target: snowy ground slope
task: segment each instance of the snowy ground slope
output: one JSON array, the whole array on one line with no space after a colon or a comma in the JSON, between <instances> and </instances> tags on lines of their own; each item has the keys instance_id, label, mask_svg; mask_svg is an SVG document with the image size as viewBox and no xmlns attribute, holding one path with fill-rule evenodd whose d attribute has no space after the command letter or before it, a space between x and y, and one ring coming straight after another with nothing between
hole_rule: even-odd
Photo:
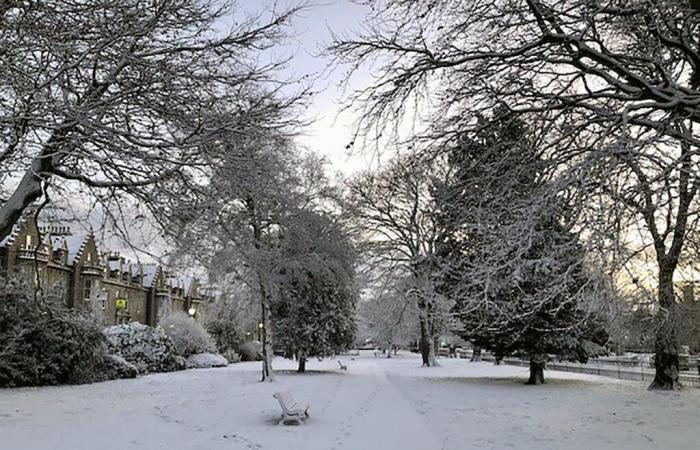
<instances>
[{"instance_id":1,"label":"snowy ground slope","mask_svg":"<svg viewBox=\"0 0 700 450\"><path fill-rule=\"evenodd\" d=\"M647 392L643 384L572 373L545 372L550 384L536 387L523 386L527 368L442 359L443 368L420 369L418 360L413 354L389 360L364 355L353 360L342 358L349 371L338 371L336 360L312 361L307 366L314 372L303 375L287 372L278 374L277 383L258 383L259 363L241 363L222 369L193 370L83 386L48 388L0 390L0 450L204 449L388 450L537 449L700 449L700 390L689 390L682 393ZM309 424L300 427L276 426L280 409L271 394L286 387L301 401L311 404ZM294 363L276 359L276 368L293 369Z\"/></svg>"}]
</instances>

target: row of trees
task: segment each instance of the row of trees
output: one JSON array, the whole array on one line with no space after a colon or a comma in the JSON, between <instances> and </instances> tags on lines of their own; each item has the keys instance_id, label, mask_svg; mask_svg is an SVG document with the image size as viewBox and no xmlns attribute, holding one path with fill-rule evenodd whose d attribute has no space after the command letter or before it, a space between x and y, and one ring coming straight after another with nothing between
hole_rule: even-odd
<instances>
[{"instance_id":1,"label":"row of trees","mask_svg":"<svg viewBox=\"0 0 700 450\"><path fill-rule=\"evenodd\" d=\"M398 325L409 306L417 308L420 327L420 343L424 366L437 366L435 355L438 336L451 330L476 346L491 350L498 359L514 353L528 354L531 362L531 384L543 383L543 367L548 355L584 362L591 356L602 352L607 336L602 327L601 317L610 292L609 279L596 272L570 217L572 210L551 186L557 180L549 173L525 124L502 107L492 117L482 117L480 132L460 136L438 155L410 155L399 158L379 175L363 175L351 184L349 198L359 226L369 238L366 248L375 264L375 270L385 271L403 280L403 306L392 297L376 299L373 303L386 302L388 318ZM376 323L376 314L365 315Z\"/></svg>"},{"instance_id":2,"label":"row of trees","mask_svg":"<svg viewBox=\"0 0 700 450\"><path fill-rule=\"evenodd\" d=\"M516 273L534 273L533 284L523 287L517 275L510 284L525 295L542 291L537 298L558 298L567 292L584 294L580 287L593 287L579 275L587 270L584 263L567 264L556 249L568 247L567 253L575 255L581 242L598 250L596 264L614 277L643 253L654 255L657 306L655 349L656 374L652 388L678 389L678 346L674 278L683 257L692 256L688 240L693 237L697 214L697 136L700 52L698 6L685 1L624 0L612 2L569 0L447 1L389 0L378 6L376 16L362 35L337 39L331 49L340 61L356 67L381 60L375 83L354 95L355 104L363 105L359 131L370 139L392 124L398 131L410 113L422 126L411 140L423 149L439 149L442 154L451 154L464 135L472 142L484 129L483 117L497 116L497 121L522 120L530 130L527 147L533 147L549 174L533 181L522 180L529 191L549 193L536 200L524 195L516 206L509 205L504 218L477 232L475 246L485 243L494 263L505 255L503 270L517 262L538 261L513 268ZM474 274L476 283L489 283L498 272ZM486 196L483 210L489 217L498 206ZM506 305L487 301L477 311L496 309ZM520 235L529 245L512 247L514 255L507 252ZM547 277L536 276L550 258ZM549 281L561 279L554 293ZM494 186L495 180L487 181L478 187ZM498 177L498 182L510 182L514 178ZM493 192L496 197L504 192L496 188Z\"/></svg>"}]
</instances>

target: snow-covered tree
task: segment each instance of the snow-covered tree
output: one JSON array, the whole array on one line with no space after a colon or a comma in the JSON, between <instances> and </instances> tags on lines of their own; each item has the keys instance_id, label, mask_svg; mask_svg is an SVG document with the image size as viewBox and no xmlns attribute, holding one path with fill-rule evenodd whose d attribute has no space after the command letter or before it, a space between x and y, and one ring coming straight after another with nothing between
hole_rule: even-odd
<instances>
[{"instance_id":1,"label":"snow-covered tree","mask_svg":"<svg viewBox=\"0 0 700 450\"><path fill-rule=\"evenodd\" d=\"M604 299L604 278L597 277L590 267L586 252L578 236L567 223L570 215L537 150L537 143L532 141L524 123L502 108L495 111L495 117L483 117L480 132L462 137L451 152L450 162L454 170L450 181L441 187L440 202L446 238L440 248L442 291L456 301L455 312L463 326L460 334L477 346L492 350L498 359L517 352L530 357L530 384L544 383L543 368L549 355L583 362L600 350L606 338L596 314Z\"/></svg>"},{"instance_id":2,"label":"snow-covered tree","mask_svg":"<svg viewBox=\"0 0 700 450\"><path fill-rule=\"evenodd\" d=\"M370 294L359 303L359 317L360 325L368 336L375 342L382 344L387 353L387 357L391 357L391 349L400 346L404 346L415 340L419 333L419 314L416 304L407 292L410 291L410 279L408 284L399 282L369 288Z\"/></svg>"},{"instance_id":3,"label":"snow-covered tree","mask_svg":"<svg viewBox=\"0 0 700 450\"><path fill-rule=\"evenodd\" d=\"M270 308L276 289L275 275L283 261L280 251L285 230L293 224L299 213L321 207L325 198L329 198L331 191L324 173L323 161L310 154L304 154L295 146L291 135L284 129L272 131L261 128L259 133L231 134L208 150L208 175L197 181L197 186L175 199L173 204L163 210L167 213L163 218L171 239L179 248L181 254L194 258L207 269L218 282L225 284L245 283L247 290L256 296L262 333L263 361L262 378L272 380L272 339L274 334Z\"/></svg>"},{"instance_id":4,"label":"snow-covered tree","mask_svg":"<svg viewBox=\"0 0 700 450\"><path fill-rule=\"evenodd\" d=\"M348 236L339 223L324 215L311 211L299 211L292 222L282 232L280 254L283 259L278 270L272 312L276 344L285 350L288 357L296 356L299 362L299 372L304 372L307 358L330 356L349 349L354 343L356 328L355 322L357 294L354 278L355 266L355 255Z\"/></svg>"},{"instance_id":5,"label":"snow-covered tree","mask_svg":"<svg viewBox=\"0 0 700 450\"><path fill-rule=\"evenodd\" d=\"M282 97L273 85L280 62L273 60L267 63L257 56L280 41L294 9L266 18L241 14L236 1L201 0L145 1L138 0L3 1L0 10L0 92L0 240L7 235L25 208L52 188L70 185L97 202L124 192L152 210L163 209L163 198L181 194L191 180L207 171L204 152L224 132L242 132L254 124L257 129L279 129L290 117L278 115L294 100Z\"/></svg>"}]
</instances>

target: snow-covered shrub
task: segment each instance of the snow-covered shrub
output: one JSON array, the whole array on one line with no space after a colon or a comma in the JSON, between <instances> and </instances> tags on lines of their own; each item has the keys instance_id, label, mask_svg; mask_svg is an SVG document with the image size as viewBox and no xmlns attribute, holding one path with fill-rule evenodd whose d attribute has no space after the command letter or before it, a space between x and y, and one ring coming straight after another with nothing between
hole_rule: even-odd
<instances>
[{"instance_id":1,"label":"snow-covered shrub","mask_svg":"<svg viewBox=\"0 0 700 450\"><path fill-rule=\"evenodd\" d=\"M213 318L207 321L206 326L207 330L214 340L218 351L222 354L226 354L232 352L237 352L239 347L242 342L241 336L238 328L235 322L231 320L219 318Z\"/></svg>"},{"instance_id":2,"label":"snow-covered shrub","mask_svg":"<svg viewBox=\"0 0 700 450\"><path fill-rule=\"evenodd\" d=\"M230 364L236 363L241 361L241 357L239 353L237 351L233 350L230 350L223 352L222 355Z\"/></svg>"},{"instance_id":3,"label":"snow-covered shrub","mask_svg":"<svg viewBox=\"0 0 700 450\"><path fill-rule=\"evenodd\" d=\"M262 348L261 344L257 341L250 341L244 343L239 346L239 353L243 361L258 361L262 360Z\"/></svg>"},{"instance_id":4,"label":"snow-covered shrub","mask_svg":"<svg viewBox=\"0 0 700 450\"><path fill-rule=\"evenodd\" d=\"M163 331L155 329L143 324L134 322L130 323L108 327L104 331L107 338L108 346L111 353L119 355L137 367L139 373L158 372L164 372L184 369L183 363L177 359L177 355L173 343Z\"/></svg>"},{"instance_id":5,"label":"snow-covered shrub","mask_svg":"<svg viewBox=\"0 0 700 450\"><path fill-rule=\"evenodd\" d=\"M174 312L165 316L160 319L159 326L171 340L178 355L185 357L195 354L202 353L213 353L217 352L215 343L213 339L200 323L196 321L183 312Z\"/></svg>"},{"instance_id":6,"label":"snow-covered shrub","mask_svg":"<svg viewBox=\"0 0 700 450\"><path fill-rule=\"evenodd\" d=\"M98 325L77 312L66 308L59 297L48 294L39 298L34 298L33 284L25 279L0 279L0 387L51 385L67 383L81 383L92 382L99 378L98 374L99 368L105 357L104 338Z\"/></svg>"},{"instance_id":7,"label":"snow-covered shrub","mask_svg":"<svg viewBox=\"0 0 700 450\"><path fill-rule=\"evenodd\" d=\"M106 355L100 369L101 380L107 380L127 378L135 378L138 374L138 370L135 365L127 361L122 357L118 355Z\"/></svg>"},{"instance_id":8,"label":"snow-covered shrub","mask_svg":"<svg viewBox=\"0 0 700 450\"><path fill-rule=\"evenodd\" d=\"M187 368L201 368L224 367L228 365L228 361L222 356L217 354L208 353L192 354L186 358L187 364Z\"/></svg>"}]
</instances>

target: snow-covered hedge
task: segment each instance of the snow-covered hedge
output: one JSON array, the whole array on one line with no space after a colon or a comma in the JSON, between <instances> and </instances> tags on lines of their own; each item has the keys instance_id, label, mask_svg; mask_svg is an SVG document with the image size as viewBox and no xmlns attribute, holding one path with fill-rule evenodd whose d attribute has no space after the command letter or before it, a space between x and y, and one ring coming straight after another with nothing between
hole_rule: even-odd
<instances>
[{"instance_id":1,"label":"snow-covered hedge","mask_svg":"<svg viewBox=\"0 0 700 450\"><path fill-rule=\"evenodd\" d=\"M186 358L187 363L187 368L201 368L224 367L228 365L228 361L222 356L217 354L207 353L193 354Z\"/></svg>"},{"instance_id":2,"label":"snow-covered hedge","mask_svg":"<svg viewBox=\"0 0 700 450\"><path fill-rule=\"evenodd\" d=\"M163 331L138 323L131 323L107 327L104 331L110 352L120 356L136 367L139 373L158 372L164 372L184 369L184 361L178 358L173 343Z\"/></svg>"},{"instance_id":3,"label":"snow-covered hedge","mask_svg":"<svg viewBox=\"0 0 700 450\"><path fill-rule=\"evenodd\" d=\"M98 325L75 311L68 310L63 304L60 296L51 294L35 299L33 285L30 281L19 279L0 279L0 387L51 385L67 383L85 383L100 379L99 371L105 357L104 338Z\"/></svg>"},{"instance_id":4,"label":"snow-covered hedge","mask_svg":"<svg viewBox=\"0 0 700 450\"><path fill-rule=\"evenodd\" d=\"M122 357L118 355L106 355L100 371L101 380L106 380L128 378L135 378L138 374L138 370L135 365L127 361Z\"/></svg>"},{"instance_id":5,"label":"snow-covered hedge","mask_svg":"<svg viewBox=\"0 0 700 450\"><path fill-rule=\"evenodd\" d=\"M178 355L185 357L195 354L204 353L216 353L217 349L213 339L200 323L193 319L183 312L173 312L161 318L159 322L159 326L171 340Z\"/></svg>"}]
</instances>

